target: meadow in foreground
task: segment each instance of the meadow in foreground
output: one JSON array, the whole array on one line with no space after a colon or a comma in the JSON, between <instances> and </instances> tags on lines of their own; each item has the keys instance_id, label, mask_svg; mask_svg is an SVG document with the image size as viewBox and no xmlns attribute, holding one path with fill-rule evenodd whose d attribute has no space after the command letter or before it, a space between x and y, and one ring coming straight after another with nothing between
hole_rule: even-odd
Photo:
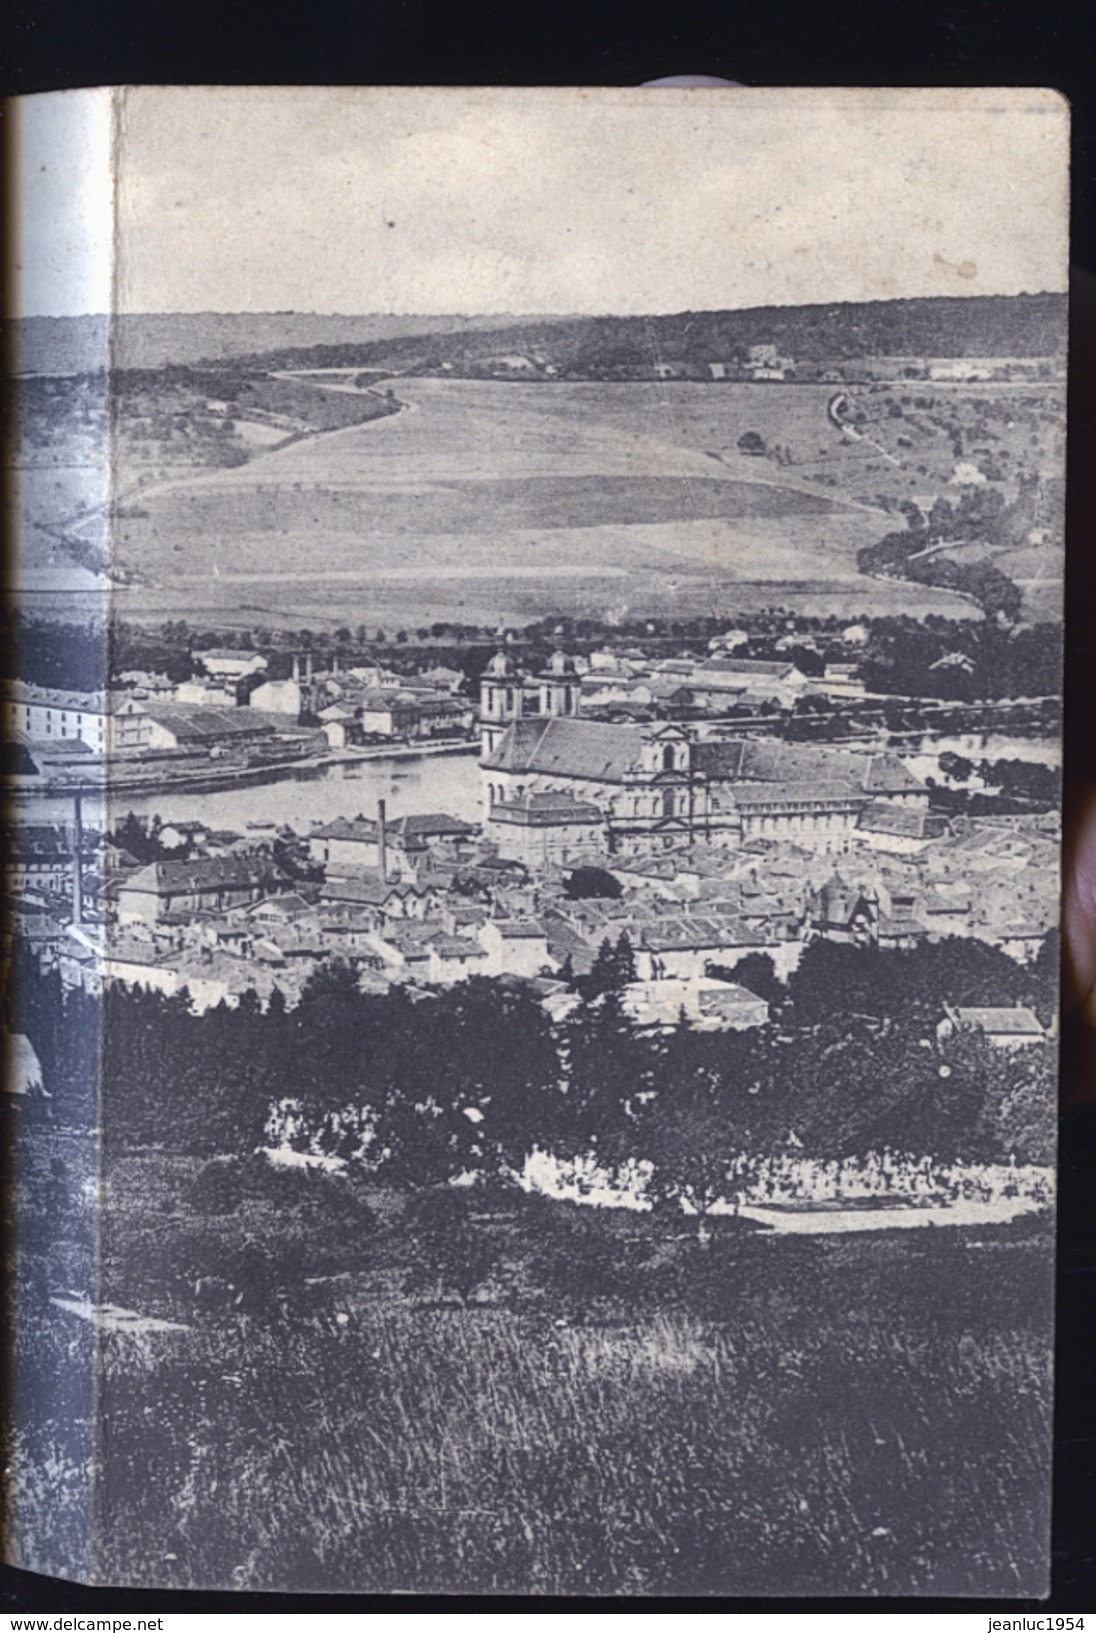
<instances>
[{"instance_id":1,"label":"meadow in foreground","mask_svg":"<svg viewBox=\"0 0 1096 1633\"><path fill-rule=\"evenodd\" d=\"M185 1325L179 1332L102 1336L99 1409L102 1473L96 1500L97 1576L113 1583L379 1591L590 1593L874 1594L1038 1591L1043 1543L1037 1509L1048 1435L1046 1239L1038 1225L791 1241L729 1224L705 1247L679 1219L613 1214L515 1195L436 1201L375 1192L335 1229L310 1203L257 1200L201 1220L179 1211L195 1180L195 1164L147 1152L118 1173L104 1267L111 1300ZM63 1568L57 1424L30 1425L18 1459L38 1512L23 1563L41 1569ZM81 1340L73 1316L28 1299L19 1339L41 1358ZM196 1261L250 1268L244 1302L196 1297L190 1273Z\"/></svg>"}]
</instances>

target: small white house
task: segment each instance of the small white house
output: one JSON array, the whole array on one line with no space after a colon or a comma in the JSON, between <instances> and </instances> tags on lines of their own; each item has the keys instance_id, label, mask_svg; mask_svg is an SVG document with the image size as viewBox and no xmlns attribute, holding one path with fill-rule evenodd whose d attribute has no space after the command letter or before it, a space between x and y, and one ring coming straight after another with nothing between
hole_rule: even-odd
<instances>
[{"instance_id":1,"label":"small white house","mask_svg":"<svg viewBox=\"0 0 1096 1633\"><path fill-rule=\"evenodd\" d=\"M478 941L488 957L482 972L492 976L507 974L534 977L555 964L549 953L546 928L536 919L486 919L478 930Z\"/></svg>"},{"instance_id":2,"label":"small white house","mask_svg":"<svg viewBox=\"0 0 1096 1633\"><path fill-rule=\"evenodd\" d=\"M281 680L262 682L250 695L249 704L252 709L290 716L295 719L300 715L302 702L301 686L297 680L288 678Z\"/></svg>"},{"instance_id":3,"label":"small white house","mask_svg":"<svg viewBox=\"0 0 1096 1633\"><path fill-rule=\"evenodd\" d=\"M942 1039L952 1035L958 1029L969 1028L980 1032L992 1046L1010 1050L1044 1042L1047 1034L1035 1015L1028 1007L1017 1005L1005 1007L979 1006L975 1007L945 1006L945 1019L938 1025L937 1032Z\"/></svg>"}]
</instances>

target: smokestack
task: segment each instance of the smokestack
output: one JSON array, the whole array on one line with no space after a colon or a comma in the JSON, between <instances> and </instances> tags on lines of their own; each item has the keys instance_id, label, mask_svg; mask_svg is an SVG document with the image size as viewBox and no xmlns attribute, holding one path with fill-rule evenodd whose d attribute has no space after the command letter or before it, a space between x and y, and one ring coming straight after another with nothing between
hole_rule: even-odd
<instances>
[{"instance_id":1,"label":"smokestack","mask_svg":"<svg viewBox=\"0 0 1096 1633\"><path fill-rule=\"evenodd\" d=\"M82 923L82 884L81 869L83 845L81 794L78 789L74 794L73 857L73 879L72 902L73 925L78 928Z\"/></svg>"},{"instance_id":2,"label":"smokestack","mask_svg":"<svg viewBox=\"0 0 1096 1633\"><path fill-rule=\"evenodd\" d=\"M380 798L377 807L378 851L378 868L382 882L387 882L386 812L386 804L384 800Z\"/></svg>"},{"instance_id":3,"label":"smokestack","mask_svg":"<svg viewBox=\"0 0 1096 1633\"><path fill-rule=\"evenodd\" d=\"M299 682L300 678L300 668L298 655L294 653L292 663L292 677L294 681Z\"/></svg>"}]
</instances>

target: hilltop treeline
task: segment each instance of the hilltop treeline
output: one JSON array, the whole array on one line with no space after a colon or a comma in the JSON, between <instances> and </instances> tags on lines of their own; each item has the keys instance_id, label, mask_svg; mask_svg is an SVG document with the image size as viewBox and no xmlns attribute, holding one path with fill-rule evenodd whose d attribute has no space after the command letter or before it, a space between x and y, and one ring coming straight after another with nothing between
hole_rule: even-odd
<instances>
[{"instance_id":1,"label":"hilltop treeline","mask_svg":"<svg viewBox=\"0 0 1096 1633\"><path fill-rule=\"evenodd\" d=\"M16 372L29 371L39 374L75 374L102 370L109 355L121 368L157 370L168 365L206 361L219 364L289 346L353 343L411 334L498 326L504 319L449 315L327 314L284 312L193 313L38 316L3 321L0 331Z\"/></svg>"},{"instance_id":2,"label":"hilltop treeline","mask_svg":"<svg viewBox=\"0 0 1096 1633\"><path fill-rule=\"evenodd\" d=\"M656 360L705 367L711 360L743 361L752 345L769 344L798 363L820 363L834 359L899 355L961 357L1002 356L1038 357L1059 354L1064 344L1064 297L1046 294L1011 297L952 297L651 315L525 319L471 332L439 332L363 342L280 348L240 360L262 367L366 367L387 372L431 373L442 369L458 375L504 353L541 358L561 373L582 376L610 368L650 368Z\"/></svg>"},{"instance_id":3,"label":"hilltop treeline","mask_svg":"<svg viewBox=\"0 0 1096 1633\"><path fill-rule=\"evenodd\" d=\"M454 373L503 352L542 353L560 370L577 372L615 360L650 366L655 358L700 364L743 357L752 344L772 344L780 354L804 361L893 355L1046 357L1061 352L1064 342L1065 296L1040 294L1011 297L948 297L618 317L382 318L305 314L220 314L119 317L115 322L114 353L124 366L157 369L175 363L204 364L217 368L244 363L258 368L362 366L395 371L427 372L447 364ZM14 339L21 366L41 372L90 372L102 366L107 354L105 318L24 320Z\"/></svg>"}]
</instances>

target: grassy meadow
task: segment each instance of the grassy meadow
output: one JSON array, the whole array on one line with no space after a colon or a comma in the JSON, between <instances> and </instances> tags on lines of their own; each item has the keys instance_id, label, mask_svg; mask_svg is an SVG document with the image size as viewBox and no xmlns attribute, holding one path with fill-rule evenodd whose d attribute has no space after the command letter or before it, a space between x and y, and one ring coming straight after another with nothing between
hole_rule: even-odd
<instances>
[{"instance_id":1,"label":"grassy meadow","mask_svg":"<svg viewBox=\"0 0 1096 1633\"><path fill-rule=\"evenodd\" d=\"M348 592L368 598L367 617L416 623L447 617L541 616L553 610L630 610L687 615L794 596L833 596L839 610L971 612L963 597L895 582L866 581L856 570L856 550L886 529L875 491L885 480L826 418L829 387L569 382L542 384L416 378L391 382L407 408L394 418L298 441L234 470L178 474L143 489L138 514L119 520L114 541L119 562L149 581L124 595L129 611L258 609L275 621L282 610L342 621ZM742 454L737 439L750 429L802 451L801 469Z\"/></svg>"},{"instance_id":2,"label":"grassy meadow","mask_svg":"<svg viewBox=\"0 0 1096 1633\"><path fill-rule=\"evenodd\" d=\"M244 1200L220 1195L197 1159L144 1150L110 1165L101 1260L105 1299L179 1329L101 1333L98 1380L101 1472L95 1495L96 1576L112 1583L329 1590L571 1594L1035 1594L1041 1591L1048 1418L1049 1241L1040 1225L791 1240L724 1220L705 1246L685 1218L600 1212L506 1192L445 1201L365 1188L333 1214L278 1178ZM42 1405L14 1450L20 1564L63 1573L79 1517L65 1508L79 1484L76 1441ZM31 1183L22 1247L19 1352L26 1376L86 1359L88 1324L49 1301L80 1272L64 1243L34 1229L46 1190ZM247 1262L250 1291L241 1306L217 1285ZM196 1274L213 1269L212 1286L196 1292Z\"/></svg>"}]
</instances>

